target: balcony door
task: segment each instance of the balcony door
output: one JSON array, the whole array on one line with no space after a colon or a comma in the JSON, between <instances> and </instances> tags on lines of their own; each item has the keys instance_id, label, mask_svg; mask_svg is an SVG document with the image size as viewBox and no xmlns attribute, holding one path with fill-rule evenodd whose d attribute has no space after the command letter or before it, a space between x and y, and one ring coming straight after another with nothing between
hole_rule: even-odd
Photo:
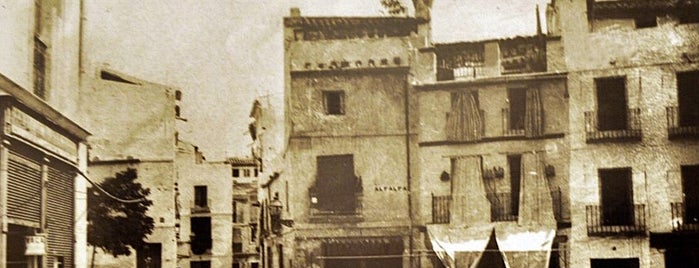
<instances>
[{"instance_id":1,"label":"balcony door","mask_svg":"<svg viewBox=\"0 0 699 268\"><path fill-rule=\"evenodd\" d=\"M620 168L616 169L603 169L599 170L600 186L600 201L602 212L602 224L606 226L623 225L633 225L634 221L633 198L632 177L630 168Z\"/></svg>"},{"instance_id":2,"label":"balcony door","mask_svg":"<svg viewBox=\"0 0 699 268\"><path fill-rule=\"evenodd\" d=\"M699 71L693 71L691 72L685 72L677 73L678 102L679 106L679 126L699 126Z\"/></svg>"},{"instance_id":3,"label":"balcony door","mask_svg":"<svg viewBox=\"0 0 699 268\"><path fill-rule=\"evenodd\" d=\"M334 155L330 156L317 156L317 174L316 189L318 197L318 206L320 210L342 213L353 213L356 206L356 188L357 180L355 176L353 160L353 155Z\"/></svg>"},{"instance_id":4,"label":"balcony door","mask_svg":"<svg viewBox=\"0 0 699 268\"><path fill-rule=\"evenodd\" d=\"M601 78L595 79L597 102L597 126L600 131L617 130L622 130L627 129L628 123L627 106L625 82L625 78L621 77L614 77L610 78Z\"/></svg>"},{"instance_id":5,"label":"balcony door","mask_svg":"<svg viewBox=\"0 0 699 268\"><path fill-rule=\"evenodd\" d=\"M685 208L684 219L683 219L685 224L695 224L699 223L699 165L692 166L681 166L682 182L684 201Z\"/></svg>"}]
</instances>

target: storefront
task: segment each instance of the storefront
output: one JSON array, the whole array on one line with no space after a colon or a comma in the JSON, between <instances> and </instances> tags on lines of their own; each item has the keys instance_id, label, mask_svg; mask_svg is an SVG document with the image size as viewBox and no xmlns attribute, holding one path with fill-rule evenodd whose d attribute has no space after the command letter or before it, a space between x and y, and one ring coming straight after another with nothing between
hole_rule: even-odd
<instances>
[{"instance_id":1,"label":"storefront","mask_svg":"<svg viewBox=\"0 0 699 268\"><path fill-rule=\"evenodd\" d=\"M80 185L76 185L78 170L84 155L84 149L79 149L88 133L71 121L61 115L45 103L28 99L24 101L9 95L2 95L0 99L0 117L3 121L2 138L0 146L0 205L0 211L3 215L2 226L4 233L0 245L7 267L73 267L75 258L76 232L76 193ZM81 210L85 210L85 206L78 206Z\"/></svg>"}]
</instances>

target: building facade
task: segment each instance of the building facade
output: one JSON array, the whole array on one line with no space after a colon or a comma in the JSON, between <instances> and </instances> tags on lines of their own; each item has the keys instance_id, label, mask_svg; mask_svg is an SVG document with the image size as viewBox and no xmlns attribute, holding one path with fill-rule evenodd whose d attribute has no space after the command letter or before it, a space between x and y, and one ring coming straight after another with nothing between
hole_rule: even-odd
<instances>
[{"instance_id":1,"label":"building facade","mask_svg":"<svg viewBox=\"0 0 699 268\"><path fill-rule=\"evenodd\" d=\"M699 265L697 254L697 213L699 146L697 141L699 76L699 49L696 45L699 34L699 1L580 1L552 1L548 10L550 17L549 33L561 37L568 76L570 137L570 191L572 227L570 238L570 267L691 267Z\"/></svg>"},{"instance_id":2,"label":"building facade","mask_svg":"<svg viewBox=\"0 0 699 268\"><path fill-rule=\"evenodd\" d=\"M568 98L566 88L566 74L560 70L560 40L540 35L473 42L438 44L421 51L426 57L435 59L432 65L420 66L432 70L429 76L421 77L417 85L420 127L419 132L418 153L420 161L419 190L421 225L426 226L422 246L429 254L421 263L422 267L522 267L560 267L565 261L565 253L559 245L568 239L570 220L566 197L568 193Z\"/></svg>"},{"instance_id":3,"label":"building facade","mask_svg":"<svg viewBox=\"0 0 699 268\"><path fill-rule=\"evenodd\" d=\"M0 22L3 26L0 34L0 86L0 110L3 126L0 148L0 226L0 267L86 267L86 182L79 174L85 172L87 156L86 140L89 133L74 121L78 116L79 68L79 52L80 7L79 2L33 1L4 2L0 15Z\"/></svg>"},{"instance_id":4,"label":"building facade","mask_svg":"<svg viewBox=\"0 0 699 268\"><path fill-rule=\"evenodd\" d=\"M95 130L89 140L90 148L90 157L88 165L89 175L93 181L99 182L103 179L130 168L136 169L139 183L152 191L148 197L153 203L147 214L154 219L155 225L152 233L147 238L147 247L133 250L135 254L114 258L110 253L103 253L98 249L89 248L89 255L94 257L89 261L98 267L176 267L177 263L177 222L175 203L176 163L176 126L178 119L176 111L178 90L173 88L149 82L123 74L105 67L86 74L82 79L80 98L83 125Z\"/></svg>"}]
</instances>

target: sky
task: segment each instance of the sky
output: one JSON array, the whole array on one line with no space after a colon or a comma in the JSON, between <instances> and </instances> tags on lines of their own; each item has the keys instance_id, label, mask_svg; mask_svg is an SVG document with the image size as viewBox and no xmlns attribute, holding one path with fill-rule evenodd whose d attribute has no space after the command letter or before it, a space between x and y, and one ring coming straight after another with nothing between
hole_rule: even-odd
<instances>
[{"instance_id":1,"label":"sky","mask_svg":"<svg viewBox=\"0 0 699 268\"><path fill-rule=\"evenodd\" d=\"M281 112L283 85L283 17L288 16L290 7L299 7L303 16L387 16L378 0L179 0L120 0L116 1L85 1L84 47L88 71L103 66L145 80L178 88L183 91L182 114L188 121L180 132L180 138L199 146L208 160L221 160L227 157L250 155L251 140L247 131L250 110L255 97L268 97ZM433 41L437 43L478 40L534 34L536 30L535 5L540 4L541 23L545 23L546 0L434 0L432 11ZM412 3L408 0L402 0L409 8L412 13Z\"/></svg>"}]
</instances>

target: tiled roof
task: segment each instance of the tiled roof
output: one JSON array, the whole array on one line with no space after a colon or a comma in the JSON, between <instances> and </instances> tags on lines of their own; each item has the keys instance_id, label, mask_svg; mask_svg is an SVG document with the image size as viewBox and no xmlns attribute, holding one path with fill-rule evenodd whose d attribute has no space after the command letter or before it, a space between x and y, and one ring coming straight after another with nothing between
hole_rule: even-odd
<instances>
[{"instance_id":1,"label":"tiled roof","mask_svg":"<svg viewBox=\"0 0 699 268\"><path fill-rule=\"evenodd\" d=\"M255 159L251 158L245 158L231 157L233 158L229 158L225 161L228 163L235 166L254 166L257 164L256 163Z\"/></svg>"},{"instance_id":2,"label":"tiled roof","mask_svg":"<svg viewBox=\"0 0 699 268\"><path fill-rule=\"evenodd\" d=\"M655 11L659 12L665 10L695 8L693 9L699 8L699 0L628 0L606 1L599 1L589 0L588 5L592 4L592 9L595 14L604 16L621 15L616 13L640 12Z\"/></svg>"},{"instance_id":3,"label":"tiled roof","mask_svg":"<svg viewBox=\"0 0 699 268\"><path fill-rule=\"evenodd\" d=\"M284 19L284 25L287 27L308 27L317 28L340 27L413 27L420 21L420 19L405 17L401 18L397 17L288 17Z\"/></svg>"}]
</instances>

